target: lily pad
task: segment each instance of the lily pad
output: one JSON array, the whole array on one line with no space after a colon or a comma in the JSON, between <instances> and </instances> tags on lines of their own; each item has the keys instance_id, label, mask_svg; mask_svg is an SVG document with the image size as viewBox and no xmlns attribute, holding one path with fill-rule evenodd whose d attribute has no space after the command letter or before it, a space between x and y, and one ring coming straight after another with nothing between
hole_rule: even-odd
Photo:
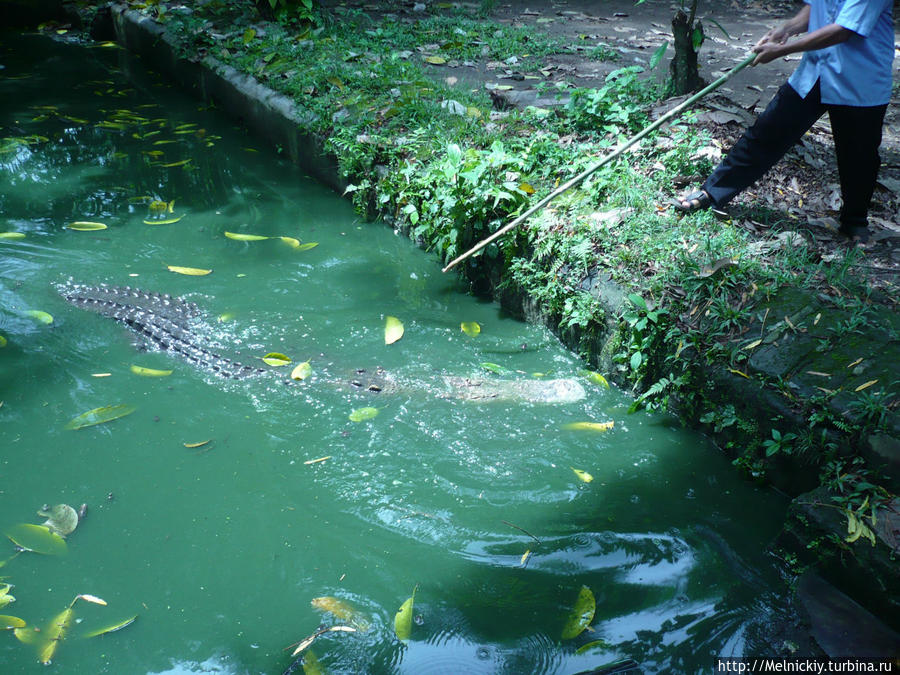
<instances>
[{"instance_id":1,"label":"lily pad","mask_svg":"<svg viewBox=\"0 0 900 675\"><path fill-rule=\"evenodd\" d=\"M52 507L46 506L37 512L39 515L48 519L42 524L47 527L52 531L59 535L64 537L75 530L79 521L78 515L74 508L66 504L57 504Z\"/></svg>"},{"instance_id":2,"label":"lily pad","mask_svg":"<svg viewBox=\"0 0 900 675\"><path fill-rule=\"evenodd\" d=\"M596 611L596 604L594 596L591 590L587 586L583 586L580 590L574 606L567 619L562 632L562 639L572 639L576 637L588 627L593 619Z\"/></svg>"},{"instance_id":3,"label":"lily pad","mask_svg":"<svg viewBox=\"0 0 900 675\"><path fill-rule=\"evenodd\" d=\"M128 415L134 412L136 407L125 404L118 404L118 405L96 408L86 412L76 417L66 424L65 428L71 430L76 430L87 427L112 421Z\"/></svg>"},{"instance_id":4,"label":"lily pad","mask_svg":"<svg viewBox=\"0 0 900 675\"><path fill-rule=\"evenodd\" d=\"M67 550L65 540L46 526L24 523L10 526L4 533L15 545L27 551L47 555L63 555Z\"/></svg>"}]
</instances>

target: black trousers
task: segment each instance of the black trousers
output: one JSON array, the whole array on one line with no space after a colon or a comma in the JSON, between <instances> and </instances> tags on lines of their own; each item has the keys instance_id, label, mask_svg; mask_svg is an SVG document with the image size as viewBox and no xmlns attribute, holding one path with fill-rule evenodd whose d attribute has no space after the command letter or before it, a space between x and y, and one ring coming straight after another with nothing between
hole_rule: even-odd
<instances>
[{"instance_id":1,"label":"black trousers","mask_svg":"<svg viewBox=\"0 0 900 675\"><path fill-rule=\"evenodd\" d=\"M717 206L722 206L765 174L804 134L827 110L830 116L843 200L841 215L842 230L850 232L868 225L867 216L880 164L878 151L882 137L882 126L887 106L862 107L822 104L818 82L804 99L787 82L780 88L765 110L735 144L723 161L708 178L703 187Z\"/></svg>"}]
</instances>

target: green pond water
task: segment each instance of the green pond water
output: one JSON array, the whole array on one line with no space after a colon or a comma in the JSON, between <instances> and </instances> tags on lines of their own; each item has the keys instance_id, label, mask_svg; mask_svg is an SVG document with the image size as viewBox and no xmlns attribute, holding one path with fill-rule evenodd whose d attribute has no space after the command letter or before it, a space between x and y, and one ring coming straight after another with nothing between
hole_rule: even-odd
<instances>
[{"instance_id":1,"label":"green pond water","mask_svg":"<svg viewBox=\"0 0 900 675\"><path fill-rule=\"evenodd\" d=\"M63 556L22 553L0 569L17 601L0 610L44 629L79 593L99 596L108 606L77 601L71 628L53 656L52 673L280 673L294 662L286 648L328 625L350 625L358 631L325 633L308 649L319 661L307 673L573 673L630 657L646 672L710 672L714 656L752 653L755 633L782 613L782 578L764 549L780 526L785 500L743 481L713 445L660 414L626 414L630 398L582 380L588 397L575 403L477 402L436 397L430 389L440 374L493 378L575 377L584 364L543 328L519 322L491 303L477 300L432 257L381 224L362 223L348 204L260 145L221 114L171 89L150 73L124 75L120 49L8 34L0 36L0 232L22 232L26 238L0 240L0 424L0 529L44 520L35 513L44 504L89 505ZM302 383L284 384L292 365L249 380L223 380L165 352L137 350L126 327L63 302L54 285L67 281L131 286L186 297L204 309L205 338L221 352L265 368L259 357L274 351L311 364L313 375ZM378 366L420 385L374 395L341 388L333 382ZM37 645L21 644L10 631L0 633L0 672L41 673ZM591 589L597 606L589 630L564 641L561 634L582 587ZM136 407L130 416L77 431L65 425L84 411L121 403ZM411 637L403 643L394 634L394 615L416 586ZM149 225L146 198L170 202L176 223ZM234 241L224 231L296 238L319 246L299 251L280 240ZM406 326L402 340L386 346L383 327L389 314ZM138 614L137 621L120 631L87 640L79 636ZM615 422L607 432L563 429L578 421ZM175 371L169 377L143 377L130 372L131 365ZM107 230L83 232L64 229L72 221L103 222ZM354 423L347 416L365 405L379 409L376 418ZM167 271L169 265L212 269L205 277ZM460 322L479 322L483 331L474 339L460 331ZM0 560L13 555L15 546L3 537ZM26 314L31 309L51 314L51 325ZM484 371L484 361L508 369L502 376ZM591 483L581 482L572 468L593 474Z\"/></svg>"}]
</instances>

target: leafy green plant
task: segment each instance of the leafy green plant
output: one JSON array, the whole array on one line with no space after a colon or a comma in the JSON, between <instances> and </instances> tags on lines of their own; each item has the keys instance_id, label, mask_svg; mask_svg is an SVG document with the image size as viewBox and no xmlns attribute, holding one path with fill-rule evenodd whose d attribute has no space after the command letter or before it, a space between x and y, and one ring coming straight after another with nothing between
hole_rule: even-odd
<instances>
[{"instance_id":1,"label":"leafy green plant","mask_svg":"<svg viewBox=\"0 0 900 675\"><path fill-rule=\"evenodd\" d=\"M796 434L792 433L787 433L783 434L777 429L773 428L771 432L771 439L763 441L762 445L765 451L766 457L770 457L779 453L790 455L792 451L794 441L798 438Z\"/></svg>"}]
</instances>

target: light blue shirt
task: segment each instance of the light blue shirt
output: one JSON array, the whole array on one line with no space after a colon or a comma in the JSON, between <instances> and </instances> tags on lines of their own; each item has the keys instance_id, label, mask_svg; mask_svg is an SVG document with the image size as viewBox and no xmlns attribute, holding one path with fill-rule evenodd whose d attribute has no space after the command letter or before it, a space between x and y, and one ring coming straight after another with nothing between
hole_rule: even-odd
<instances>
[{"instance_id":1,"label":"light blue shirt","mask_svg":"<svg viewBox=\"0 0 900 675\"><path fill-rule=\"evenodd\" d=\"M798 94L805 98L819 79L822 103L863 107L888 104L890 100L892 84L892 63L894 55L893 0L805 0L810 6L809 33L835 22L854 33L847 41L827 48L805 52L801 63L788 82Z\"/></svg>"}]
</instances>

